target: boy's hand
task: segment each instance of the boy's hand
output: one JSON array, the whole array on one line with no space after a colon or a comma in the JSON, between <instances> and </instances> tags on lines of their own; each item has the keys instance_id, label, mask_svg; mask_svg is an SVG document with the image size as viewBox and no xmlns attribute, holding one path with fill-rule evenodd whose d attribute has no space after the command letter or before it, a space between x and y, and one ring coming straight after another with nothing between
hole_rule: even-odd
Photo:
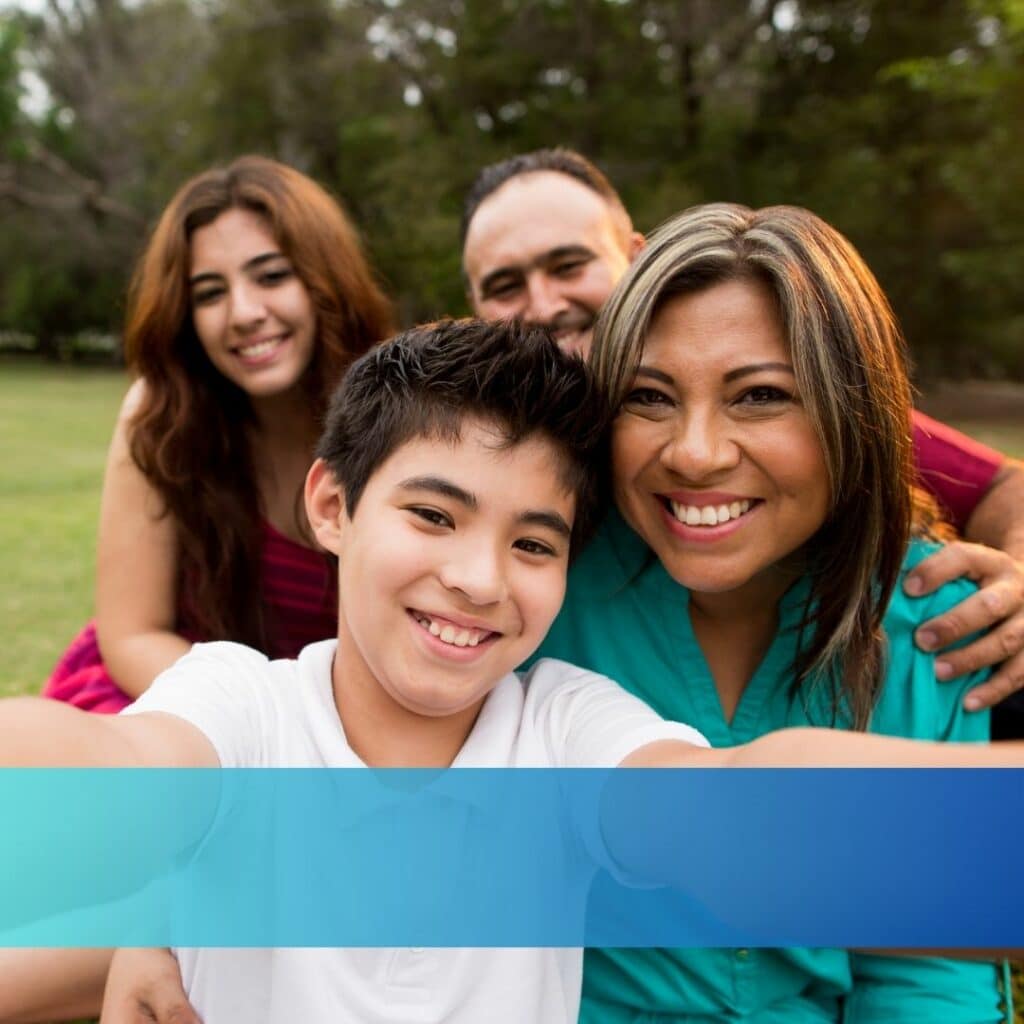
<instances>
[{"instance_id":1,"label":"boy's hand","mask_svg":"<svg viewBox=\"0 0 1024 1024\"><path fill-rule=\"evenodd\" d=\"M189 1002L183 988L178 962L166 948L126 949L115 951L108 976L100 1024L191 1024L203 1024Z\"/></svg>"},{"instance_id":2,"label":"boy's hand","mask_svg":"<svg viewBox=\"0 0 1024 1024\"><path fill-rule=\"evenodd\" d=\"M904 581L904 589L912 596L927 594L953 579L964 576L978 583L980 590L948 612L925 623L916 631L915 638L920 649L941 652L935 666L937 679L947 681L988 666L1000 665L999 669L985 684L970 691L963 704L970 711L994 705L1024 687L1024 564L1003 551L981 545L958 541L946 546L917 565ZM943 651L951 644L981 630L989 631L968 646L954 651Z\"/></svg>"}]
</instances>

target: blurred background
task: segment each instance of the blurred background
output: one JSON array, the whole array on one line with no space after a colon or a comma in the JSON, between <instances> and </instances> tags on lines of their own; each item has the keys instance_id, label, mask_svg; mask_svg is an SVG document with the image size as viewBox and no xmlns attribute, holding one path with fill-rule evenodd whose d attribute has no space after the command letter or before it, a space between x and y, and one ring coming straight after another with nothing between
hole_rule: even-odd
<instances>
[{"instance_id":1,"label":"blurred background","mask_svg":"<svg viewBox=\"0 0 1024 1024\"><path fill-rule=\"evenodd\" d=\"M904 324L923 375L1024 378L1024 0L777 0L21 0L0 21L0 325L6 344L66 356L109 348L116 337L125 277L152 217L187 175L249 150L274 155L308 172L342 197L366 233L374 257L407 322L465 309L458 269L458 213L462 193L479 166L519 150L560 143L579 148L605 168L644 231L684 206L708 199L807 205L849 235L881 278Z\"/></svg>"},{"instance_id":2,"label":"blurred background","mask_svg":"<svg viewBox=\"0 0 1024 1024\"><path fill-rule=\"evenodd\" d=\"M11 639L0 654L0 693L35 689L91 607L94 530L105 447L126 379L116 367L125 281L152 219L186 176L250 150L276 156L311 174L341 197L357 220L404 323L466 310L458 264L460 197L480 166L518 151L561 143L581 149L607 171L643 231L685 206L709 199L808 205L851 237L882 280L909 336L927 409L1016 454L1024 451L1024 347L1024 0L311 0L21 0L0 4L0 444L1 613Z\"/></svg>"}]
</instances>

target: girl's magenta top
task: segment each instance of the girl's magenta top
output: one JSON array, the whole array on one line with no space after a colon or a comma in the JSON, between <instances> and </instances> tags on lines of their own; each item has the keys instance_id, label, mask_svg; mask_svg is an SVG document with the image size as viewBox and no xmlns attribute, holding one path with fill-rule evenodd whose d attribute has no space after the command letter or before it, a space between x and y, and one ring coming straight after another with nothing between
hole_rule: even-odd
<instances>
[{"instance_id":1,"label":"girl's magenta top","mask_svg":"<svg viewBox=\"0 0 1024 1024\"><path fill-rule=\"evenodd\" d=\"M265 607L269 649L265 653L272 658L293 658L309 643L334 636L337 629L336 579L333 566L327 555L296 543L264 521L261 540L262 597ZM98 646L94 622L90 621L75 638L59 660L43 689L43 695L96 713L116 713L133 700L120 689L108 673ZM191 640L212 640L219 638L188 635Z\"/></svg>"}]
</instances>

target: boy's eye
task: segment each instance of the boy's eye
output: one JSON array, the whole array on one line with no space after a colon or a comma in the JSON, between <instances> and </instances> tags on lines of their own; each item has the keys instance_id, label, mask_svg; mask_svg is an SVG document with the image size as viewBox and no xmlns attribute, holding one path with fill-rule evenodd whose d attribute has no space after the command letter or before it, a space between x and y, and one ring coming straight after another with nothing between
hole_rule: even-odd
<instances>
[{"instance_id":1,"label":"boy's eye","mask_svg":"<svg viewBox=\"0 0 1024 1024\"><path fill-rule=\"evenodd\" d=\"M551 557L558 553L550 545L534 539L525 538L516 541L514 546L528 554Z\"/></svg>"},{"instance_id":2,"label":"boy's eye","mask_svg":"<svg viewBox=\"0 0 1024 1024\"><path fill-rule=\"evenodd\" d=\"M454 524L450 516L443 512L435 508L423 506L411 506L406 509L415 516L425 522L433 526L442 527L452 527Z\"/></svg>"}]
</instances>

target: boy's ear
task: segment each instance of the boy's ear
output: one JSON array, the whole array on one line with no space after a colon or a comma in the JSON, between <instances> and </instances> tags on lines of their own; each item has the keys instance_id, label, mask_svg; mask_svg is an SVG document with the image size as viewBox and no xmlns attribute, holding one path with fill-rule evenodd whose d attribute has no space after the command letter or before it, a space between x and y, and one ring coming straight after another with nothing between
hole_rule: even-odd
<instances>
[{"instance_id":1,"label":"boy's ear","mask_svg":"<svg viewBox=\"0 0 1024 1024\"><path fill-rule=\"evenodd\" d=\"M321 546L335 555L339 554L343 519L347 519L344 490L324 460L317 458L308 472L305 483L304 494L306 513L315 538Z\"/></svg>"}]
</instances>

